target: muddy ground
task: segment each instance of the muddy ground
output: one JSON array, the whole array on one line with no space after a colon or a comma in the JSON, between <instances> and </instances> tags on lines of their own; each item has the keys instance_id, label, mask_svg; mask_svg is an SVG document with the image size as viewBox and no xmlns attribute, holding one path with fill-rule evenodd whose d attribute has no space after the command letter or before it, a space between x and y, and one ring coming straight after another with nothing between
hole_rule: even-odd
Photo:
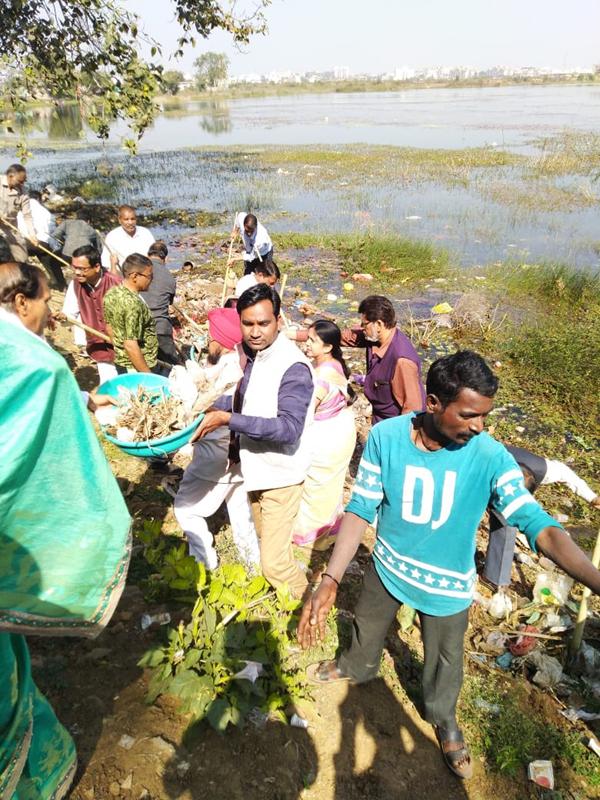
<instances>
[{"instance_id":1,"label":"muddy ground","mask_svg":"<svg viewBox=\"0 0 600 800\"><path fill-rule=\"evenodd\" d=\"M442 762L431 726L422 720L416 704L420 671L418 630L390 632L381 677L365 687L314 687L313 701L303 703L301 710L310 724L307 730L272 722L230 730L221 736L203 722L191 730L172 700L163 697L154 705L145 704L148 675L136 665L141 655L164 636L163 630L140 630L141 613L165 610L148 604L139 585L143 568L135 554L126 589L110 625L96 640L30 640L35 678L76 741L80 764L71 797L75 800L102 800L109 798L201 800L292 800L296 798L320 800L409 800L456 800L460 798L521 800L540 796L521 770L511 779L493 772L482 758L476 760L474 779L464 785L452 776ZM125 457L110 447L106 450L134 518L161 520L164 533L178 533L169 497L161 487L163 475L150 469L145 461ZM82 387L92 388L96 370L75 351L68 329L60 327L51 339L68 358ZM346 579L339 603L349 620L373 538L361 549L354 572ZM600 791L590 788L564 765L555 765L561 798L600 797ZM557 714L558 705L535 687L528 685L522 714L540 713L556 724L568 724ZM209 306L220 295L221 285L207 280L182 293ZM484 676L491 667L468 658L467 673ZM469 647L477 651L476 636L481 633L481 617L474 620ZM361 405L359 431L363 441L369 426ZM516 588L527 591L527 578L515 571ZM185 610L168 604L173 621ZM215 529L220 527L224 518L216 516Z\"/></svg>"}]
</instances>

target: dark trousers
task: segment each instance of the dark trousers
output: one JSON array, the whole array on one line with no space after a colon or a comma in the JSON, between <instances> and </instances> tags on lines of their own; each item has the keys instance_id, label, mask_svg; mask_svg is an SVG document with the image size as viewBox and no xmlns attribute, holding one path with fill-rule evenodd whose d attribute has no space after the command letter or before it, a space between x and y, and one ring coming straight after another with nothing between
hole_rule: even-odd
<instances>
[{"instance_id":1,"label":"dark trousers","mask_svg":"<svg viewBox=\"0 0 600 800\"><path fill-rule=\"evenodd\" d=\"M273 253L273 247L271 250L259 259L260 258L256 258L251 261L245 261L244 271L244 275L247 275L255 271L258 266L263 262L268 259L272 259Z\"/></svg>"},{"instance_id":2,"label":"dark trousers","mask_svg":"<svg viewBox=\"0 0 600 800\"><path fill-rule=\"evenodd\" d=\"M183 364L183 360L176 347L172 334L157 334L158 342L158 359L169 364L178 365Z\"/></svg>"},{"instance_id":3,"label":"dark trousers","mask_svg":"<svg viewBox=\"0 0 600 800\"><path fill-rule=\"evenodd\" d=\"M29 255L33 255L37 257L50 276L51 281L58 290L63 291L67 289L67 284L63 272L61 264L58 260L28 242L27 247Z\"/></svg>"},{"instance_id":4,"label":"dark trousers","mask_svg":"<svg viewBox=\"0 0 600 800\"><path fill-rule=\"evenodd\" d=\"M456 706L463 680L464 635L468 624L468 608L454 615L438 617L419 612L424 652L424 667L422 679L422 687L425 719L432 724L450 730L457 730ZM385 637L401 604L385 589L371 560L365 572L362 589L355 611L351 646L338 660L339 669L359 684L375 678L378 673Z\"/></svg>"}]
</instances>

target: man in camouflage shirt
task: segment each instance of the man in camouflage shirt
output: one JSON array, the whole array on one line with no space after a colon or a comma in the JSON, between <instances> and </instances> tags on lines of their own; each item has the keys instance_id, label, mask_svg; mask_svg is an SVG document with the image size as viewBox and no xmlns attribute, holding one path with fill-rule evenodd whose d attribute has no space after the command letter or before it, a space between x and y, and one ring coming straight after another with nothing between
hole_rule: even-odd
<instances>
[{"instance_id":1,"label":"man in camouflage shirt","mask_svg":"<svg viewBox=\"0 0 600 800\"><path fill-rule=\"evenodd\" d=\"M140 296L140 292L146 291L152 282L153 272L152 262L148 257L138 254L133 254L125 259L122 268L124 278L123 283L109 290L103 299L104 315L108 330L113 342L115 354L115 365L119 374L130 371L163 373L157 362L158 342L155 323L148 306Z\"/></svg>"}]
</instances>

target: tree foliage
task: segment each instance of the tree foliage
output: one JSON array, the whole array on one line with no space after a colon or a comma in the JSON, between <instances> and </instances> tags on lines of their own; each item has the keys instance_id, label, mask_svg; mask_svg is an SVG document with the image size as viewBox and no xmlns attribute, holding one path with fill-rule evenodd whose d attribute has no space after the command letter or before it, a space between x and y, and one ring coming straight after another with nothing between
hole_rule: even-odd
<instances>
[{"instance_id":1,"label":"tree foliage","mask_svg":"<svg viewBox=\"0 0 600 800\"><path fill-rule=\"evenodd\" d=\"M195 60L194 65L196 69L195 77L197 90L202 91L208 88L214 88L220 83L227 79L229 60L226 54L209 51L201 55Z\"/></svg>"},{"instance_id":2,"label":"tree foliage","mask_svg":"<svg viewBox=\"0 0 600 800\"><path fill-rule=\"evenodd\" d=\"M164 92L171 95L175 95L179 92L179 88L184 79L184 76L182 72L177 70L171 70L162 72L161 81L161 87Z\"/></svg>"},{"instance_id":3,"label":"tree foliage","mask_svg":"<svg viewBox=\"0 0 600 800\"><path fill-rule=\"evenodd\" d=\"M5 84L6 94L0 106L0 115L7 128L28 99L44 96L75 99L80 105L82 114L99 137L107 138L111 123L118 119L126 121L134 136L125 143L131 150L158 111L154 98L164 70L157 60L162 54L160 44L145 35L139 17L125 10L120 0L0 0L0 69L11 78ZM170 0L175 18L182 29L173 57L180 57L187 45L195 46L196 37L206 38L215 28L229 32L236 43L247 43L252 35L265 32L266 26L263 10L271 0L257 0L253 10L237 12L233 0L230 5L219 0ZM150 56L147 60L139 54L143 47L149 48Z\"/></svg>"}]
</instances>

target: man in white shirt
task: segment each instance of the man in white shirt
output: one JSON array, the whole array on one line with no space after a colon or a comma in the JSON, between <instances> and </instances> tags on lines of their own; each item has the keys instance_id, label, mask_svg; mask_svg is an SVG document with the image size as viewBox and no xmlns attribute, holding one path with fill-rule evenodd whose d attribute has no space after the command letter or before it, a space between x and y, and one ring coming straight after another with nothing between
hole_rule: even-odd
<instances>
[{"instance_id":1,"label":"man in white shirt","mask_svg":"<svg viewBox=\"0 0 600 800\"><path fill-rule=\"evenodd\" d=\"M233 238L240 233L245 252L232 260L244 260L244 275L253 272L258 264L272 256L273 252L273 245L266 228L259 222L254 214L241 212L237 216L231 236Z\"/></svg>"},{"instance_id":2,"label":"man in white shirt","mask_svg":"<svg viewBox=\"0 0 600 800\"><path fill-rule=\"evenodd\" d=\"M136 211L131 205L121 205L118 210L119 227L112 230L106 235L101 257L102 265L113 272L119 274L121 265L129 255L137 253L145 256L155 240L154 236L147 228L137 225Z\"/></svg>"},{"instance_id":3,"label":"man in white shirt","mask_svg":"<svg viewBox=\"0 0 600 800\"><path fill-rule=\"evenodd\" d=\"M29 206L35 234L39 243L43 244L45 248L54 252L58 247L57 242L53 239L52 235L56 227L54 216L41 202L41 193L32 189L29 193ZM27 241L28 255L35 255L49 274L58 290L63 292L67 287L60 261ZM27 222L22 210L17 213L17 226L24 239L28 240L29 234Z\"/></svg>"}]
</instances>

